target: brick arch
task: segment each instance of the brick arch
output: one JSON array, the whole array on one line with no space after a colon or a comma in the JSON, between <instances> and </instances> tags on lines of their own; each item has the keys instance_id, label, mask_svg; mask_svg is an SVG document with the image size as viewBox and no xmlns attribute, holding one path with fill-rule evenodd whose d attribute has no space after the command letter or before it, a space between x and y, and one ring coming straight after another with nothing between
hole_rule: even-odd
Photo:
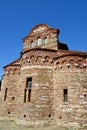
<instances>
[{"instance_id":1,"label":"brick arch","mask_svg":"<svg viewBox=\"0 0 87 130\"><path fill-rule=\"evenodd\" d=\"M45 45L49 43L49 35L46 35L42 37L43 41L44 46Z\"/></svg>"},{"instance_id":2,"label":"brick arch","mask_svg":"<svg viewBox=\"0 0 87 130\"><path fill-rule=\"evenodd\" d=\"M26 59L24 60L28 59L28 57L27 55L24 59Z\"/></svg>"},{"instance_id":3,"label":"brick arch","mask_svg":"<svg viewBox=\"0 0 87 130\"><path fill-rule=\"evenodd\" d=\"M83 59L79 59L78 58L77 63L80 68L84 68L83 67L84 62Z\"/></svg>"},{"instance_id":4,"label":"brick arch","mask_svg":"<svg viewBox=\"0 0 87 130\"><path fill-rule=\"evenodd\" d=\"M14 74L18 74L18 69L16 67L14 70Z\"/></svg>"},{"instance_id":5,"label":"brick arch","mask_svg":"<svg viewBox=\"0 0 87 130\"><path fill-rule=\"evenodd\" d=\"M21 61L21 62L25 62L28 58L28 56L26 56L22 58Z\"/></svg>"},{"instance_id":6,"label":"brick arch","mask_svg":"<svg viewBox=\"0 0 87 130\"><path fill-rule=\"evenodd\" d=\"M45 62L49 62L50 58L49 56L45 56Z\"/></svg>"},{"instance_id":7,"label":"brick arch","mask_svg":"<svg viewBox=\"0 0 87 130\"><path fill-rule=\"evenodd\" d=\"M63 67L65 67L67 63L67 61L65 59L61 61L62 68Z\"/></svg>"},{"instance_id":8,"label":"brick arch","mask_svg":"<svg viewBox=\"0 0 87 130\"><path fill-rule=\"evenodd\" d=\"M79 60L78 58L77 63L82 64L83 61L80 59Z\"/></svg>"},{"instance_id":9,"label":"brick arch","mask_svg":"<svg viewBox=\"0 0 87 130\"><path fill-rule=\"evenodd\" d=\"M74 59L70 59L69 62L70 66L73 67L75 66L76 61Z\"/></svg>"},{"instance_id":10,"label":"brick arch","mask_svg":"<svg viewBox=\"0 0 87 130\"><path fill-rule=\"evenodd\" d=\"M61 62L61 66L60 64L61 67L59 68L66 68L67 62L66 58L65 60L64 58Z\"/></svg>"},{"instance_id":11,"label":"brick arch","mask_svg":"<svg viewBox=\"0 0 87 130\"><path fill-rule=\"evenodd\" d=\"M56 62L55 66L56 64L56 66L60 65L60 62Z\"/></svg>"},{"instance_id":12,"label":"brick arch","mask_svg":"<svg viewBox=\"0 0 87 130\"><path fill-rule=\"evenodd\" d=\"M24 60L25 63L29 62L28 61L28 56L26 56Z\"/></svg>"},{"instance_id":13,"label":"brick arch","mask_svg":"<svg viewBox=\"0 0 87 130\"><path fill-rule=\"evenodd\" d=\"M25 58L22 58L21 61L22 64L25 64Z\"/></svg>"},{"instance_id":14,"label":"brick arch","mask_svg":"<svg viewBox=\"0 0 87 130\"><path fill-rule=\"evenodd\" d=\"M71 63L75 63L75 60L74 59L70 59L69 62L69 63L73 64Z\"/></svg>"},{"instance_id":15,"label":"brick arch","mask_svg":"<svg viewBox=\"0 0 87 130\"><path fill-rule=\"evenodd\" d=\"M65 59L60 62L63 64L65 64L67 61Z\"/></svg>"},{"instance_id":16,"label":"brick arch","mask_svg":"<svg viewBox=\"0 0 87 130\"><path fill-rule=\"evenodd\" d=\"M36 60L37 62L41 62L42 60L42 56L37 56Z\"/></svg>"},{"instance_id":17,"label":"brick arch","mask_svg":"<svg viewBox=\"0 0 87 130\"><path fill-rule=\"evenodd\" d=\"M33 63L35 59L35 57L36 56L32 55L30 57L30 62L32 62Z\"/></svg>"},{"instance_id":18,"label":"brick arch","mask_svg":"<svg viewBox=\"0 0 87 130\"><path fill-rule=\"evenodd\" d=\"M10 68L8 71L10 76L11 73L12 75L13 69Z\"/></svg>"},{"instance_id":19,"label":"brick arch","mask_svg":"<svg viewBox=\"0 0 87 130\"><path fill-rule=\"evenodd\" d=\"M56 69L59 69L61 65L61 63L60 62L56 62Z\"/></svg>"},{"instance_id":20,"label":"brick arch","mask_svg":"<svg viewBox=\"0 0 87 130\"><path fill-rule=\"evenodd\" d=\"M22 62L24 59L23 58L19 61Z\"/></svg>"},{"instance_id":21,"label":"brick arch","mask_svg":"<svg viewBox=\"0 0 87 130\"><path fill-rule=\"evenodd\" d=\"M9 69L6 69L5 72L6 75L9 75Z\"/></svg>"},{"instance_id":22,"label":"brick arch","mask_svg":"<svg viewBox=\"0 0 87 130\"><path fill-rule=\"evenodd\" d=\"M35 57L34 55L31 55L30 58L31 59Z\"/></svg>"},{"instance_id":23,"label":"brick arch","mask_svg":"<svg viewBox=\"0 0 87 130\"><path fill-rule=\"evenodd\" d=\"M37 33L39 31L40 33L39 29L42 28L43 30L42 29L43 32L49 29L50 27L46 24L39 24L34 27L32 29L29 34L30 36L34 34L36 30L38 30Z\"/></svg>"}]
</instances>

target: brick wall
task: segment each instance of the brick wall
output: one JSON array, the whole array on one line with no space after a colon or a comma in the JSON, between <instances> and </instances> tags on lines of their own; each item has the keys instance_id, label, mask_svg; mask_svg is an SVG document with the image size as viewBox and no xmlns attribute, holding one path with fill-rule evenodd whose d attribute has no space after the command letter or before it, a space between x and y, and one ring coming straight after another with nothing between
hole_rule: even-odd
<instances>
[{"instance_id":1,"label":"brick wall","mask_svg":"<svg viewBox=\"0 0 87 130\"><path fill-rule=\"evenodd\" d=\"M61 122L66 123L67 125L67 121L69 124L70 122L77 123L77 124L80 123L80 125L85 124L87 123L87 111L86 113L87 103L87 70L85 64L86 64L86 60L85 58L81 58L77 56L66 56L68 57L63 57L59 59L56 60L54 72L54 93L55 97L54 99L55 117L58 124ZM68 101L64 101L64 89L67 89L68 91Z\"/></svg>"},{"instance_id":2,"label":"brick wall","mask_svg":"<svg viewBox=\"0 0 87 130\"><path fill-rule=\"evenodd\" d=\"M73 51L69 51L68 49L64 50L58 50L58 45L59 43L57 38L57 34L59 34L59 30L58 29L54 29L42 24L37 26L32 29L28 36L23 39L24 44L23 49L21 53L20 58L16 60L4 67L4 74L2 80L1 94L0 103L1 104L0 111L0 120L14 120L18 124L30 126L41 126L50 124L67 125L65 124L70 125L85 126L87 123L87 53L85 52ZM48 38L48 44L43 44L43 43L37 47L35 46L31 48L30 47L30 43L31 45L32 41L32 39L36 45L35 41L38 37L42 38L42 42L44 38ZM28 86L28 82L33 87Z\"/></svg>"}]
</instances>

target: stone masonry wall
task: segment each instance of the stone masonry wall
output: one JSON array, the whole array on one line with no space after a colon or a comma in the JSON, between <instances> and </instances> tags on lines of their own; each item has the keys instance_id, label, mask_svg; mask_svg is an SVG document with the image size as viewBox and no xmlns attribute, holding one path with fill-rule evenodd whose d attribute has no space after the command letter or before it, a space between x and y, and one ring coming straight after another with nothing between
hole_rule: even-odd
<instances>
[{"instance_id":1,"label":"stone masonry wall","mask_svg":"<svg viewBox=\"0 0 87 130\"><path fill-rule=\"evenodd\" d=\"M52 124L53 122L54 117L53 112L54 114L53 109L54 96L53 93L53 60L54 52L43 52L39 50L38 52L38 49L35 53L33 50L24 54L23 55L21 59L21 65L20 82L20 89L19 93L20 97L18 98L19 106L17 109L19 114L18 117L18 119L16 121L17 124L28 125L26 126L43 125ZM32 101L28 102L28 91L27 89L26 96L26 102L24 102L24 92L26 88L26 79L28 78L32 78L32 83L31 96L31 100Z\"/></svg>"},{"instance_id":2,"label":"stone masonry wall","mask_svg":"<svg viewBox=\"0 0 87 130\"><path fill-rule=\"evenodd\" d=\"M7 68L3 77L2 84L1 95L2 93L2 98L1 102L2 106L0 110L0 115L2 120L3 118L7 120L14 120L17 116L17 110L16 108L18 107L17 100L19 92L19 71L20 73L19 68L18 66L14 66L12 67L7 67Z\"/></svg>"},{"instance_id":3,"label":"stone masonry wall","mask_svg":"<svg viewBox=\"0 0 87 130\"><path fill-rule=\"evenodd\" d=\"M54 69L54 94L55 98L54 101L55 117L58 124L61 125L72 123L75 125L75 124L82 125L86 125L87 123L87 73L86 64L86 60L87 59L76 56L69 56L65 57L62 57L56 60L55 66ZM68 97L68 101L64 101L64 89L67 89Z\"/></svg>"},{"instance_id":4,"label":"stone masonry wall","mask_svg":"<svg viewBox=\"0 0 87 130\"><path fill-rule=\"evenodd\" d=\"M4 74L2 79L2 83L0 95L0 105L1 103L0 112L0 120L14 120L17 124L29 126L42 126L52 124L57 124L61 126L67 125L71 125L86 126L87 124L87 52L69 51L67 46L66 45L61 43L62 48L61 46L60 49L62 50L59 50L59 43L57 35L60 33L59 29L51 28L47 25L45 24L41 24L36 26L30 31L30 32L23 40L23 49L20 55L20 58L16 60L4 67Z\"/></svg>"},{"instance_id":5,"label":"stone masonry wall","mask_svg":"<svg viewBox=\"0 0 87 130\"><path fill-rule=\"evenodd\" d=\"M41 24L36 26L30 31L32 32L28 33L30 34L26 36L23 40L23 51L29 50L29 49L37 47L36 48L40 47L38 48L46 48L51 49L58 50L58 39L57 35L59 34L59 29L51 28L48 26L44 24ZM40 42L38 46L38 40L37 40L39 37L41 42Z\"/></svg>"}]
</instances>

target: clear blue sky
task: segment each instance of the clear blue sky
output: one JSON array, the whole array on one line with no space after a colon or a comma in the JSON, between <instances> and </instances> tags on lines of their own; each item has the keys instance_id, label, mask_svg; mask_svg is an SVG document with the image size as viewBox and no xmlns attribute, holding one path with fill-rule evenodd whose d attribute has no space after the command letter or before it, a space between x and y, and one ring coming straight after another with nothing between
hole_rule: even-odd
<instances>
[{"instance_id":1,"label":"clear blue sky","mask_svg":"<svg viewBox=\"0 0 87 130\"><path fill-rule=\"evenodd\" d=\"M70 50L78 50L87 51L87 0L0 0L0 49L0 78L3 74L3 66L4 66L18 58L19 58L21 50L22 50L22 38L26 36L34 26L38 24L43 23L47 24L52 27L59 28L60 30L59 40L64 42L68 44Z\"/></svg>"}]
</instances>

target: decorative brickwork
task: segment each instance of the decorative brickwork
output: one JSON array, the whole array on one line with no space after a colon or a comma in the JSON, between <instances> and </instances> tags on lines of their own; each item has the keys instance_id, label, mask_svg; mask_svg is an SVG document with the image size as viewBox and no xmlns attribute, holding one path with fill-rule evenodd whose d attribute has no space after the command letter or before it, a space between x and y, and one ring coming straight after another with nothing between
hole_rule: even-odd
<instances>
[{"instance_id":1,"label":"decorative brickwork","mask_svg":"<svg viewBox=\"0 0 87 130\"><path fill-rule=\"evenodd\" d=\"M2 79L2 83L0 97L0 105L1 103L0 112L0 119L3 120L13 120L18 124L29 126L41 126L51 124L65 125L82 126L86 126L87 124L87 53L85 52L73 51L68 50L68 48L66 44L60 43L57 37L59 33L59 29L50 28L49 26L44 24L40 24L40 25L35 26L31 31L23 40L23 49L21 53L20 58L5 66L4 69L4 74Z\"/></svg>"}]
</instances>

